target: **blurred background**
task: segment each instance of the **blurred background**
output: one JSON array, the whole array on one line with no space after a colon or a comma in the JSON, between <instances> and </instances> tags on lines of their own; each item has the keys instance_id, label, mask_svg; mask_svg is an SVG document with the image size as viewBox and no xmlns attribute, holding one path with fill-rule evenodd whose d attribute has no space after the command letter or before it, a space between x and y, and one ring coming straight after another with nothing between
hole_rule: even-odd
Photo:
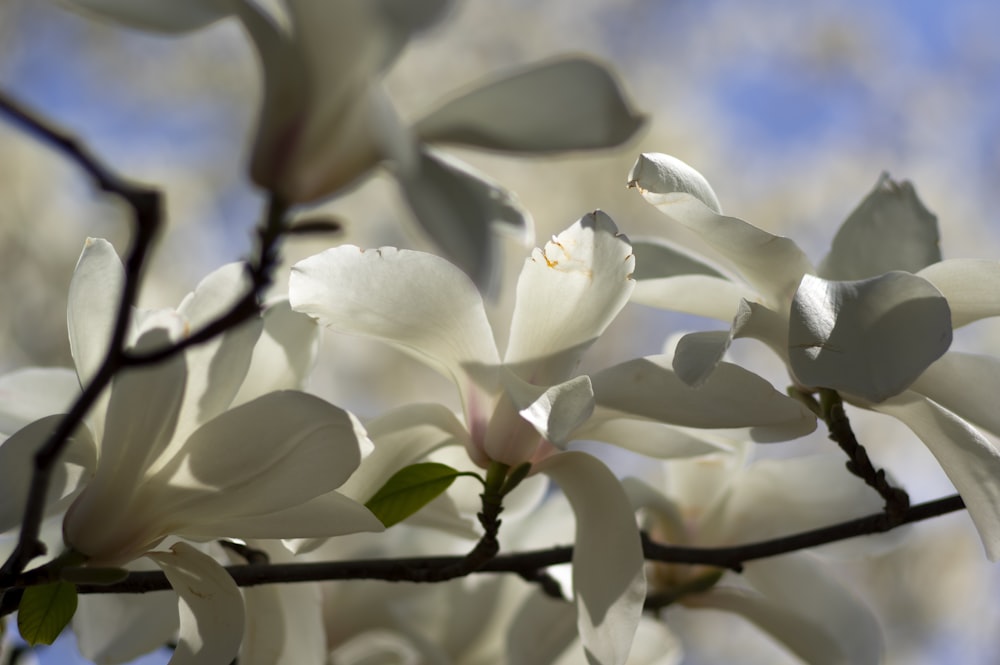
<instances>
[{"instance_id":1,"label":"blurred background","mask_svg":"<svg viewBox=\"0 0 1000 665\"><path fill-rule=\"evenodd\" d=\"M612 63L637 106L650 115L647 131L618 151L527 160L455 151L516 193L535 219L537 245L595 207L607 211L627 235L658 235L688 241L623 184L639 151L668 152L685 160L708 177L728 213L795 239L816 262L823 257L839 224L885 172L913 182L926 206L939 216L944 257L1000 257L1000 93L1000 5L984 0L794 2L790 0L508 0L459 3L449 19L413 44L390 74L388 85L404 117L416 117L449 93L487 74L566 52L590 54ZM236 24L228 21L180 38L155 37L102 25L48 2L5 0L0 6L0 87L73 133L119 173L165 190L169 220L141 293L144 307L173 306L213 268L246 255L262 201L243 173L260 87L253 53ZM71 365L65 326L66 290L85 237L107 237L125 251L129 222L119 202L95 193L78 169L5 122L0 124L0 373L30 365ZM903 546L837 565L840 575L877 610L887 638L887 664L994 663L1000 659L1000 574L986 560L967 515L957 514L916 525ZM363 416L436 390L457 404L448 382L377 345L329 335L312 389ZM289 263L337 242L429 249L389 179L378 175L344 196L305 212L334 214L347 224L341 237L291 241L286 250ZM726 615L673 610L667 614L684 643L687 664L796 662L753 628ZM859 437L877 463L889 468L918 502L954 491L922 444L897 423L851 411ZM588 369L660 350L669 334L718 325L630 306L588 355ZM1000 324L984 321L958 333L955 348L1000 354ZM732 353L782 387L785 372L750 342L740 341ZM833 446L816 434L809 441L770 445L761 455L798 455ZM505 279L512 283L527 250L509 243ZM76 662L65 644L39 656L43 662ZM492 303L496 321L509 317L510 297ZM627 473L630 460L614 460L615 468Z\"/></svg>"}]
</instances>

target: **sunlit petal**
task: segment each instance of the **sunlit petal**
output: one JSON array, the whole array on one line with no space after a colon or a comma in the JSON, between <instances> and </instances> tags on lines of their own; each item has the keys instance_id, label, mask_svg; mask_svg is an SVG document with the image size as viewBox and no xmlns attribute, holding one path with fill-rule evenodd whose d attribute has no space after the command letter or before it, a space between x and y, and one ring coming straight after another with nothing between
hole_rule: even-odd
<instances>
[{"instance_id":1,"label":"sunlit petal","mask_svg":"<svg viewBox=\"0 0 1000 665\"><path fill-rule=\"evenodd\" d=\"M9 435L36 420L49 415L66 412L81 392L79 381L76 374L71 369L34 367L19 370L0 376L0 435Z\"/></svg>"},{"instance_id":2,"label":"sunlit petal","mask_svg":"<svg viewBox=\"0 0 1000 665\"><path fill-rule=\"evenodd\" d=\"M542 385L560 383L571 375L583 351L590 346L624 307L634 286L631 276L635 263L627 238L620 234L612 219L600 210L585 216L547 243L544 249L536 249L524 265L518 282L516 302L505 364L527 382Z\"/></svg>"},{"instance_id":3,"label":"sunlit petal","mask_svg":"<svg viewBox=\"0 0 1000 665\"><path fill-rule=\"evenodd\" d=\"M589 376L580 376L546 389L523 382L511 374L505 378L505 386L520 416L530 423L542 437L559 447L564 446L577 429L590 417L594 409L594 395Z\"/></svg>"},{"instance_id":4,"label":"sunlit petal","mask_svg":"<svg viewBox=\"0 0 1000 665\"><path fill-rule=\"evenodd\" d=\"M982 540L988 557L995 562L1000 556L1000 454L997 447L971 426L950 411L913 391L907 391L881 403L868 407L874 410L895 417L912 430L924 443L935 457L963 499Z\"/></svg>"},{"instance_id":5,"label":"sunlit petal","mask_svg":"<svg viewBox=\"0 0 1000 665\"><path fill-rule=\"evenodd\" d=\"M581 640L590 662L602 665L623 665L626 661L641 613L646 591L643 554L638 529L630 502L617 478L599 460L584 453L570 451L557 454L536 465L539 471L548 475L561 487L576 514L576 535L573 559L573 583L578 612L578 627Z\"/></svg>"},{"instance_id":6,"label":"sunlit petal","mask_svg":"<svg viewBox=\"0 0 1000 665\"><path fill-rule=\"evenodd\" d=\"M927 397L965 420L1000 437L1000 411L997 407L996 396L1000 394L1000 359L990 356L949 351L929 367L911 386L911 390Z\"/></svg>"},{"instance_id":7,"label":"sunlit petal","mask_svg":"<svg viewBox=\"0 0 1000 665\"><path fill-rule=\"evenodd\" d=\"M220 564L186 543L179 542L172 547L170 552L152 552L147 555L161 567L179 598L180 630L177 647L168 665L214 665L231 662L237 655L244 632L244 607L242 597L234 581Z\"/></svg>"},{"instance_id":8,"label":"sunlit petal","mask_svg":"<svg viewBox=\"0 0 1000 665\"><path fill-rule=\"evenodd\" d=\"M69 292L67 318L70 346L81 384L86 385L96 372L108 352L125 277L123 266L113 246L104 239L88 238L73 274Z\"/></svg>"},{"instance_id":9,"label":"sunlit petal","mask_svg":"<svg viewBox=\"0 0 1000 665\"><path fill-rule=\"evenodd\" d=\"M877 402L903 391L932 363L949 348L952 336L951 315L947 301L933 285L918 276L902 272L891 272L875 278L860 281L842 282L829 281L810 275L805 275L792 303L789 328L789 366L799 382L807 386L831 388Z\"/></svg>"}]
</instances>

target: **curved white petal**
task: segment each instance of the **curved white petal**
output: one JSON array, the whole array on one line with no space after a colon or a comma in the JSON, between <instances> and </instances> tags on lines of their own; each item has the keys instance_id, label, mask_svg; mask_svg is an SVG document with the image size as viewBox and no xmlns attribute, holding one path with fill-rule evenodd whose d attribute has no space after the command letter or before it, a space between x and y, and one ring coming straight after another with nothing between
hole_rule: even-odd
<instances>
[{"instance_id":1,"label":"curved white petal","mask_svg":"<svg viewBox=\"0 0 1000 665\"><path fill-rule=\"evenodd\" d=\"M192 521L177 529L178 534L191 538L206 539L225 537L245 539L298 539L326 538L361 532L382 532L385 527L371 512L360 503L337 492L329 492L288 508L270 513L258 513L219 518L215 522L210 514L197 522Z\"/></svg>"},{"instance_id":2,"label":"curved white petal","mask_svg":"<svg viewBox=\"0 0 1000 665\"><path fill-rule=\"evenodd\" d=\"M844 456L840 454L824 454L805 457L758 461L734 475L730 480L720 501L715 502L699 523L699 544L709 546L759 541L830 525L879 512L884 503L876 492L848 473L844 467Z\"/></svg>"},{"instance_id":3,"label":"curved white petal","mask_svg":"<svg viewBox=\"0 0 1000 665\"><path fill-rule=\"evenodd\" d=\"M868 406L873 410L895 417L913 431L924 443L935 457L963 499L982 540L988 557L994 561L1000 558L1000 451L978 431L950 411L913 391L907 391L881 403Z\"/></svg>"},{"instance_id":4,"label":"curved white petal","mask_svg":"<svg viewBox=\"0 0 1000 665\"><path fill-rule=\"evenodd\" d=\"M808 275L804 276L792 302L788 336L790 369L802 385L831 388L877 402L903 391L932 363L948 350L952 339L951 316L947 301L933 285L923 278L905 272L890 272L875 278L860 281L836 282Z\"/></svg>"},{"instance_id":5,"label":"curved white petal","mask_svg":"<svg viewBox=\"0 0 1000 665\"><path fill-rule=\"evenodd\" d=\"M577 610L575 606L565 601L552 598L534 589L524 600L514 616L507 633L506 642L506 662L522 665L551 665L577 638Z\"/></svg>"},{"instance_id":6,"label":"curved white petal","mask_svg":"<svg viewBox=\"0 0 1000 665\"><path fill-rule=\"evenodd\" d=\"M849 216L839 229L832 243L830 252L819 266L817 274L828 280L863 280L896 270L914 273L941 260L937 219L920 201L911 183L893 181L883 172L875 187Z\"/></svg>"},{"instance_id":7,"label":"curved white petal","mask_svg":"<svg viewBox=\"0 0 1000 665\"><path fill-rule=\"evenodd\" d=\"M535 153L544 153L612 147L624 142L641 127L644 119L630 108L617 81L603 65L587 59L573 57L537 64L497 80L480 85L443 105L416 124L415 130L423 140L457 143L495 150Z\"/></svg>"},{"instance_id":8,"label":"curved white petal","mask_svg":"<svg viewBox=\"0 0 1000 665\"><path fill-rule=\"evenodd\" d=\"M178 628L177 598L170 593L151 593L147 594L80 594L78 602L78 609L73 618L72 627L81 653L86 659L101 663L119 663L130 662L149 652L156 650L175 638ZM149 570L158 568L151 562L140 558L127 566L129 570Z\"/></svg>"},{"instance_id":9,"label":"curved white petal","mask_svg":"<svg viewBox=\"0 0 1000 665\"><path fill-rule=\"evenodd\" d=\"M726 322L730 321L740 302L759 297L755 291L742 283L705 275L683 275L672 277L637 280L631 299L635 303L663 309L706 317Z\"/></svg>"},{"instance_id":10,"label":"curved white petal","mask_svg":"<svg viewBox=\"0 0 1000 665\"><path fill-rule=\"evenodd\" d=\"M722 359L731 344L733 337L732 329L725 331L705 331L685 334L678 342L673 357L673 370L684 383L695 388L701 386Z\"/></svg>"},{"instance_id":11,"label":"curved white petal","mask_svg":"<svg viewBox=\"0 0 1000 665\"><path fill-rule=\"evenodd\" d=\"M256 317L223 333L204 343L193 346L185 351L188 369L186 388L176 428L178 438L184 438L200 426L220 414L231 405L246 376L254 350L254 346L261 334L262 321ZM248 292L251 284L244 264L231 263L212 272L199 283L194 291L186 296L177 309L191 331L197 330L221 315Z\"/></svg>"},{"instance_id":12,"label":"curved white petal","mask_svg":"<svg viewBox=\"0 0 1000 665\"><path fill-rule=\"evenodd\" d=\"M64 415L51 415L38 420L19 430L0 444L0 487L3 487L4 499L0 504L0 534L15 527L21 522L33 474L35 453L44 445L63 419ZM58 502L78 488L81 479L80 468L87 472L92 471L96 461L96 447L89 432L84 426L75 432L59 460L54 465L47 493L45 515L56 514L65 507L65 502Z\"/></svg>"},{"instance_id":13,"label":"curved white petal","mask_svg":"<svg viewBox=\"0 0 1000 665\"><path fill-rule=\"evenodd\" d=\"M339 246L301 261L292 268L288 297L294 309L314 316L323 324L340 331L380 339L410 352L453 378L461 389L466 406L477 382L488 391L492 391L499 359L481 296L469 278L457 268L443 259L426 253L390 248L363 251L353 246Z\"/></svg>"},{"instance_id":14,"label":"curved white petal","mask_svg":"<svg viewBox=\"0 0 1000 665\"><path fill-rule=\"evenodd\" d=\"M36 367L19 370L0 376L0 435L9 435L36 420L49 415L66 412L81 393L79 379L73 370L61 368L46 368Z\"/></svg>"},{"instance_id":15,"label":"curved white petal","mask_svg":"<svg viewBox=\"0 0 1000 665\"><path fill-rule=\"evenodd\" d=\"M541 436L558 447L563 447L578 428L590 417L594 410L594 394L590 379L586 376L579 376L547 389L522 382L514 374L508 374L505 378L505 386L520 416L530 423Z\"/></svg>"},{"instance_id":16,"label":"curved white petal","mask_svg":"<svg viewBox=\"0 0 1000 665\"><path fill-rule=\"evenodd\" d=\"M373 451L362 460L358 468L338 490L343 494L362 502L366 501L380 489L391 476L401 469L422 459L432 452L446 445L468 445L468 433L452 412L441 404L412 404L393 410L367 425L368 435L374 445Z\"/></svg>"},{"instance_id":17,"label":"curved white petal","mask_svg":"<svg viewBox=\"0 0 1000 665\"><path fill-rule=\"evenodd\" d=\"M366 437L355 417L337 407L309 394L293 391L281 391L269 394L228 411L203 426L190 437L178 454L181 466L169 476L170 484L157 508L167 511L176 519L192 523L222 522L227 518L269 513L287 509L338 488L357 467L360 461L359 442Z\"/></svg>"},{"instance_id":18,"label":"curved white petal","mask_svg":"<svg viewBox=\"0 0 1000 665\"><path fill-rule=\"evenodd\" d=\"M670 356L652 356L619 364L591 376L597 404L622 413L681 426L712 429L721 429L749 427L751 436L757 441L785 440L805 435L816 428L815 416L802 404L778 392L764 379L738 366L721 362L700 388L689 387L668 367L671 362Z\"/></svg>"},{"instance_id":19,"label":"curved white petal","mask_svg":"<svg viewBox=\"0 0 1000 665\"><path fill-rule=\"evenodd\" d=\"M953 327L957 328L981 319L1000 315L1000 293L994 286L1000 279L1000 262L980 259L953 259L939 262L923 269L917 274L930 282L945 296L951 309Z\"/></svg>"},{"instance_id":20,"label":"curved white petal","mask_svg":"<svg viewBox=\"0 0 1000 665\"><path fill-rule=\"evenodd\" d=\"M289 303L284 300L271 305L263 314L263 330L253 350L253 356L242 385L232 405L239 405L275 390L302 389L314 364L318 348L319 330L315 320L307 315L292 311Z\"/></svg>"},{"instance_id":21,"label":"curved white petal","mask_svg":"<svg viewBox=\"0 0 1000 665\"><path fill-rule=\"evenodd\" d=\"M639 534L632 507L620 483L601 461L584 453L570 451L554 455L536 465L538 471L546 474L560 486L572 506L576 519L576 535L573 559L573 582L578 614L578 627L582 643L590 661L602 665L621 665L626 662L641 613L646 591L643 554Z\"/></svg>"},{"instance_id":22,"label":"curved white petal","mask_svg":"<svg viewBox=\"0 0 1000 665\"><path fill-rule=\"evenodd\" d=\"M726 449L724 445L713 440L711 434L704 431L675 427L658 422L625 417L612 410L597 408L591 418L574 432L574 440L592 440L608 443L643 455L662 459L690 457L704 455Z\"/></svg>"},{"instance_id":23,"label":"curved white petal","mask_svg":"<svg viewBox=\"0 0 1000 665\"><path fill-rule=\"evenodd\" d=\"M178 542L167 552L152 552L147 555L161 567L179 598L180 630L178 645L168 665L214 665L231 662L237 655L244 632L244 605L239 589L224 568L210 557L184 542Z\"/></svg>"},{"instance_id":24,"label":"curved white petal","mask_svg":"<svg viewBox=\"0 0 1000 665\"><path fill-rule=\"evenodd\" d=\"M518 281L517 294L505 364L524 380L540 385L550 385L567 380L578 363L580 356L602 333L625 305L634 286L631 276L635 263L628 240L618 230L611 218L600 210L585 216L550 241L542 250L536 249L524 265Z\"/></svg>"},{"instance_id":25,"label":"curved white petal","mask_svg":"<svg viewBox=\"0 0 1000 665\"><path fill-rule=\"evenodd\" d=\"M645 153L639 157L629 176L629 186L639 189L644 198L673 220L695 232L766 298L766 304L775 308L790 297L803 275L813 272L813 267L802 251L788 238L768 233L738 218L723 216L719 204L707 182L698 172L676 158L656 153Z\"/></svg>"},{"instance_id":26,"label":"curved white petal","mask_svg":"<svg viewBox=\"0 0 1000 665\"><path fill-rule=\"evenodd\" d=\"M1000 394L1000 359L990 356L949 351L929 367L911 386L911 390L927 397L964 419L1000 437L1000 412L997 408L995 396Z\"/></svg>"},{"instance_id":27,"label":"curved white petal","mask_svg":"<svg viewBox=\"0 0 1000 665\"><path fill-rule=\"evenodd\" d=\"M533 235L531 216L514 194L471 167L453 158L424 148L420 150L412 169L397 169L395 173L406 199L418 222L452 262L467 274L485 291L490 290L495 281L497 268L498 231L510 232L526 241Z\"/></svg>"},{"instance_id":28,"label":"curved white petal","mask_svg":"<svg viewBox=\"0 0 1000 665\"><path fill-rule=\"evenodd\" d=\"M231 13L228 9L229 4L223 0L62 0L62 4L83 10L87 14L117 22L129 27L156 32L177 33L195 30L225 17Z\"/></svg>"},{"instance_id":29,"label":"curved white petal","mask_svg":"<svg viewBox=\"0 0 1000 665\"><path fill-rule=\"evenodd\" d=\"M70 348L81 384L86 385L92 378L107 354L111 340L119 302L124 284L124 268L113 246L104 239L88 238L77 264L70 284L67 315Z\"/></svg>"}]
</instances>

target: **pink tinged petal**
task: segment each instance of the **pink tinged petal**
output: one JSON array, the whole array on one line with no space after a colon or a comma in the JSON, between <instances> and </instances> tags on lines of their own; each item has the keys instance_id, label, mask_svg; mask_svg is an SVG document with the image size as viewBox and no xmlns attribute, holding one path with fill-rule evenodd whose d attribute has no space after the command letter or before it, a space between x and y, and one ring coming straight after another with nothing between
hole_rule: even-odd
<instances>
[{"instance_id":1,"label":"pink tinged petal","mask_svg":"<svg viewBox=\"0 0 1000 665\"><path fill-rule=\"evenodd\" d=\"M49 415L66 412L81 392L78 376L71 369L38 367L19 370L0 376L0 435L13 433L32 422Z\"/></svg>"},{"instance_id":2,"label":"pink tinged petal","mask_svg":"<svg viewBox=\"0 0 1000 665\"><path fill-rule=\"evenodd\" d=\"M546 389L520 381L514 374L509 374L504 381L506 389L521 417L533 426L540 436L561 448L567 444L575 431L589 419L595 408L593 388L588 376L580 376Z\"/></svg>"},{"instance_id":3,"label":"pink tinged petal","mask_svg":"<svg viewBox=\"0 0 1000 665\"><path fill-rule=\"evenodd\" d=\"M840 227L832 243L831 251L819 266L818 275L830 280L862 280L896 270L914 273L941 260L937 219L920 201L911 183L893 181L884 172L873 189Z\"/></svg>"},{"instance_id":4,"label":"pink tinged petal","mask_svg":"<svg viewBox=\"0 0 1000 665\"><path fill-rule=\"evenodd\" d=\"M879 512L884 503L875 491L848 476L845 472L843 454L825 454L778 460L760 460L733 475L721 499L713 504L710 512L703 517L699 526L700 544L708 546L764 540L837 523Z\"/></svg>"},{"instance_id":5,"label":"pink tinged petal","mask_svg":"<svg viewBox=\"0 0 1000 665\"><path fill-rule=\"evenodd\" d=\"M306 259L293 266L288 294L293 309L315 316L322 324L343 332L380 339L413 354L454 379L462 391L466 409L474 393L484 390L491 393L495 385L494 373L499 362L492 331L486 316L482 298L475 286L463 272L442 258L426 253L390 248L363 251L353 246L339 246Z\"/></svg>"},{"instance_id":6,"label":"pink tinged petal","mask_svg":"<svg viewBox=\"0 0 1000 665\"><path fill-rule=\"evenodd\" d=\"M19 430L0 444L0 487L4 487L4 501L0 503L0 533L18 526L23 518L23 513L31 482L35 455L59 425L64 415L52 415L38 420ZM81 467L84 472L92 472L96 457L96 447L89 432L84 426L75 432L64 452L54 467L47 494L45 515L54 515L65 508L66 502L59 499L68 498L77 489L81 479Z\"/></svg>"},{"instance_id":7,"label":"pink tinged petal","mask_svg":"<svg viewBox=\"0 0 1000 665\"><path fill-rule=\"evenodd\" d=\"M585 216L547 243L543 250L536 249L524 265L518 281L516 300L505 364L519 376L530 383L549 385L563 381L571 375L584 351L601 335L627 302L634 285L631 275L636 265L629 242L618 230L611 218L600 210Z\"/></svg>"},{"instance_id":8,"label":"pink tinged petal","mask_svg":"<svg viewBox=\"0 0 1000 665\"><path fill-rule=\"evenodd\" d=\"M574 57L534 65L495 81L483 84L448 102L417 123L416 131L422 140L455 143L493 150L534 153L545 153L613 147L629 139L643 124L643 117L630 108L617 80L603 65L590 60Z\"/></svg>"},{"instance_id":9,"label":"pink tinged petal","mask_svg":"<svg viewBox=\"0 0 1000 665\"><path fill-rule=\"evenodd\" d=\"M293 311L288 301L280 301L270 306L263 314L263 330L253 350L253 356L242 385L233 402L235 406L276 390L302 389L315 363L319 339L319 329L314 319L306 315Z\"/></svg>"},{"instance_id":10,"label":"pink tinged petal","mask_svg":"<svg viewBox=\"0 0 1000 665\"><path fill-rule=\"evenodd\" d=\"M951 314L947 302L937 289L926 280L908 273L892 272L869 280L846 282L833 282L809 275L804 277L792 303L789 330L789 363L795 378L803 385L830 388L878 402L903 391L932 363L948 349L952 339Z\"/></svg>"},{"instance_id":11,"label":"pink tinged petal","mask_svg":"<svg viewBox=\"0 0 1000 665\"><path fill-rule=\"evenodd\" d=\"M881 662L884 646L878 619L870 608L848 588L842 585L817 558L808 553L799 553L793 555L747 563L744 573L746 580L766 597L822 630L836 645L832 653L822 653L817 645L802 644L797 651L808 663L850 663L854 665L876 664ZM775 635L782 642L782 637L793 638L789 631Z\"/></svg>"},{"instance_id":12,"label":"pink tinged petal","mask_svg":"<svg viewBox=\"0 0 1000 665\"><path fill-rule=\"evenodd\" d=\"M182 542L178 542L167 552L152 552L147 555L160 566L179 598L180 630L177 647L168 665L216 665L230 662L237 656L244 631L244 603L238 587L223 567L209 556Z\"/></svg>"},{"instance_id":13,"label":"pink tinged petal","mask_svg":"<svg viewBox=\"0 0 1000 665\"><path fill-rule=\"evenodd\" d=\"M993 562L1000 557L1000 451L980 433L952 412L913 391L908 391L868 408L898 418L920 438L935 457L963 499L982 540L988 557Z\"/></svg>"},{"instance_id":14,"label":"pink tinged petal","mask_svg":"<svg viewBox=\"0 0 1000 665\"><path fill-rule=\"evenodd\" d=\"M165 492L176 492L175 501L161 500L161 509L169 509L176 520L196 524L269 513L287 509L338 488L357 467L360 461L359 442L365 438L364 430L350 413L311 395L293 391L282 391L269 394L228 411L203 426L190 437L178 454L181 464L173 473Z\"/></svg>"},{"instance_id":15,"label":"pink tinged petal","mask_svg":"<svg viewBox=\"0 0 1000 665\"><path fill-rule=\"evenodd\" d=\"M130 662L161 647L175 638L178 628L177 598L170 593L150 593L146 594L80 594L78 612L73 617L72 627L81 653L86 659L100 663L119 663ZM128 566L129 570L147 570L156 569L155 565L144 559L139 559Z\"/></svg>"},{"instance_id":16,"label":"pink tinged petal","mask_svg":"<svg viewBox=\"0 0 1000 665\"><path fill-rule=\"evenodd\" d=\"M385 527L371 512L360 503L337 492L329 492L276 512L220 517L206 515L200 522L188 514L182 517L189 522L176 530L181 535L195 539L212 539L222 537L246 539L303 539L326 538L362 532L382 532Z\"/></svg>"},{"instance_id":17,"label":"pink tinged petal","mask_svg":"<svg viewBox=\"0 0 1000 665\"><path fill-rule=\"evenodd\" d=\"M646 592L642 547L632 507L618 479L597 459L584 453L570 451L555 455L539 463L536 469L554 480L566 495L576 516L576 536L573 560L573 582L578 614L578 627L581 640L589 662L603 665L622 664L626 662L640 616Z\"/></svg>"},{"instance_id":18,"label":"pink tinged petal","mask_svg":"<svg viewBox=\"0 0 1000 665\"><path fill-rule=\"evenodd\" d=\"M577 608L565 601L552 598L534 589L524 600L514 616L507 633L506 642L506 662L522 665L551 665L577 638Z\"/></svg>"},{"instance_id":19,"label":"pink tinged petal","mask_svg":"<svg viewBox=\"0 0 1000 665\"><path fill-rule=\"evenodd\" d=\"M391 476L401 469L422 459L432 452L446 445L468 445L468 433L452 412L441 404L413 404L396 409L368 424L368 434L374 445L373 451L361 461L360 466L340 488L340 492L361 502L365 502L380 489Z\"/></svg>"},{"instance_id":20,"label":"pink tinged petal","mask_svg":"<svg viewBox=\"0 0 1000 665\"><path fill-rule=\"evenodd\" d=\"M940 262L929 266L920 271L918 275L929 281L945 296L951 309L953 327L957 328L981 319L1000 315L1000 291L993 287L1000 279L1000 262L980 259L954 259Z\"/></svg>"},{"instance_id":21,"label":"pink tinged petal","mask_svg":"<svg viewBox=\"0 0 1000 665\"><path fill-rule=\"evenodd\" d=\"M950 351L930 366L911 386L912 390L932 400L961 418L996 435L1000 435L1000 412L997 408L995 396L1000 394L1000 360L996 357Z\"/></svg>"},{"instance_id":22,"label":"pink tinged petal","mask_svg":"<svg viewBox=\"0 0 1000 665\"><path fill-rule=\"evenodd\" d=\"M756 441L775 441L796 438L809 433L816 428L816 418L804 405L778 392L764 379L738 366L723 361L699 388L693 388L684 383L669 367L672 360L670 356L652 356L616 365L591 376L597 405L620 413L680 426L711 429L751 428L749 434Z\"/></svg>"},{"instance_id":23,"label":"pink tinged petal","mask_svg":"<svg viewBox=\"0 0 1000 665\"><path fill-rule=\"evenodd\" d=\"M176 33L191 31L203 27L228 15L227 7L229 3L218 0L70 0L65 4L81 9L85 13L120 23L126 26L155 32Z\"/></svg>"},{"instance_id":24,"label":"pink tinged petal","mask_svg":"<svg viewBox=\"0 0 1000 665\"><path fill-rule=\"evenodd\" d=\"M223 412L231 405L245 378L263 325L260 318L254 318L204 343L185 350L188 368L188 375L184 401L178 418L177 437L183 439L201 425ZM187 295L178 308L177 313L185 319L190 331L198 330L230 309L232 305L247 293L250 285L246 269L242 264L232 263L217 269L198 284L194 292Z\"/></svg>"},{"instance_id":25,"label":"pink tinged petal","mask_svg":"<svg viewBox=\"0 0 1000 665\"><path fill-rule=\"evenodd\" d=\"M647 153L640 156L629 176L629 186L639 189L644 198L673 220L695 232L713 249L726 259L739 274L765 298L766 304L776 308L790 297L804 274L813 272L813 267L801 250L788 238L768 233L740 219L721 215L721 209L707 182L699 173L681 161L666 155Z\"/></svg>"},{"instance_id":26,"label":"pink tinged petal","mask_svg":"<svg viewBox=\"0 0 1000 665\"><path fill-rule=\"evenodd\" d=\"M520 203L514 194L462 162L423 148L416 157L416 162L413 169L397 169L396 175L406 199L418 222L451 261L472 278L475 283L485 290L494 285L497 275L498 232L502 231L526 240L532 236L532 221L528 212Z\"/></svg>"},{"instance_id":27,"label":"pink tinged petal","mask_svg":"<svg viewBox=\"0 0 1000 665\"><path fill-rule=\"evenodd\" d=\"M88 238L73 274L69 290L67 319L71 352L74 359L81 384L86 385L93 377L108 352L120 297L124 283L124 269L114 247L104 239Z\"/></svg>"}]
</instances>

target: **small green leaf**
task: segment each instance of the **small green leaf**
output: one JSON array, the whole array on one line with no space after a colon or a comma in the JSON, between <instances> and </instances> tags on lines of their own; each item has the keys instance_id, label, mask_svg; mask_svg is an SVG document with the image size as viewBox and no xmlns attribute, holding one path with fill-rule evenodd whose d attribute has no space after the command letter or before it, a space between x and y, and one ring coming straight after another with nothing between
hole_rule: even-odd
<instances>
[{"instance_id":1,"label":"small green leaf","mask_svg":"<svg viewBox=\"0 0 1000 665\"><path fill-rule=\"evenodd\" d=\"M460 472L444 464L428 462L408 466L395 473L365 504L385 526L389 527L407 518L445 491L457 477L464 475L476 475L465 472Z\"/></svg>"},{"instance_id":2,"label":"small green leaf","mask_svg":"<svg viewBox=\"0 0 1000 665\"><path fill-rule=\"evenodd\" d=\"M55 640L72 618L77 608L77 593L75 585L67 582L57 582L28 588L24 592L18 611L18 628L22 638L32 646L40 644L49 645Z\"/></svg>"}]
</instances>

